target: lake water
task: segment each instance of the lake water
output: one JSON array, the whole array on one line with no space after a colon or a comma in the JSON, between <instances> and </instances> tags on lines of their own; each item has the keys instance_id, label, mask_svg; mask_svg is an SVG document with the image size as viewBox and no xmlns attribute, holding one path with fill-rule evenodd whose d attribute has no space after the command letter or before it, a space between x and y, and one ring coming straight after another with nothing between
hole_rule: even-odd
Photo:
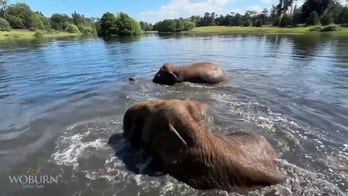
<instances>
[{"instance_id":1,"label":"lake water","mask_svg":"<svg viewBox=\"0 0 348 196\"><path fill-rule=\"evenodd\" d=\"M225 195L224 191L203 191L195 190L167 175L157 177L138 174L128 171L117 154L123 153L125 142L120 137L113 148L107 144L110 135L122 133L122 120L125 110L136 102L156 98L198 99L210 104L207 121L213 131L225 134L241 130L252 130L266 137L279 154L279 165L285 177L283 183L273 186L248 190L238 190L229 194L276 195L346 195L348 191L348 37L338 37L307 35L227 36L169 36L145 35L139 38L123 40L79 39L0 43L0 195L92 195ZM214 86L183 83L172 86L162 86L151 82L153 75L164 62L171 62L175 64L187 64L199 61L211 61L220 65L228 74L229 80L225 83ZM57 177L57 183L52 181L41 186L27 184L24 179L29 175ZM23 176L22 182L11 182L10 177ZM139 79L135 82L129 82L127 78L134 75Z\"/></svg>"}]
</instances>

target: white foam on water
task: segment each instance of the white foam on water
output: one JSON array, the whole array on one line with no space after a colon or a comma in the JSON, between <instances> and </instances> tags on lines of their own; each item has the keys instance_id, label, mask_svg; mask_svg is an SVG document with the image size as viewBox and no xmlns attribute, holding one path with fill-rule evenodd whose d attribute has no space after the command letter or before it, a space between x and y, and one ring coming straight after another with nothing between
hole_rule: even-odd
<instances>
[{"instance_id":1,"label":"white foam on water","mask_svg":"<svg viewBox=\"0 0 348 196\"><path fill-rule=\"evenodd\" d=\"M81 140L83 139L90 134L90 131L87 131L83 133L78 133L74 135L68 136L61 136L60 138L60 142L64 145L56 149L52 156L54 161L59 165L71 166L75 169L79 166L78 159L85 154L88 148L94 148L95 150L99 150L107 148L105 139L95 139L94 141L84 142Z\"/></svg>"},{"instance_id":2,"label":"white foam on water","mask_svg":"<svg viewBox=\"0 0 348 196\"><path fill-rule=\"evenodd\" d=\"M227 195L226 191L204 191L196 190L168 175L158 177L154 177L141 174L136 174L127 170L125 165L119 157L115 156L115 150L120 152L127 144L123 139L117 142L114 149L107 145L107 140L113 133L121 131L122 123L118 122L88 122L70 126L56 141L56 146L51 158L57 165L72 168L74 176L79 176L83 175L87 184L100 183L100 180L107 184L105 191L112 192L116 194L129 190L134 189L139 193L157 192L161 195L175 195L179 193L182 195L191 195L195 194L210 195ZM246 192L250 195L263 195L267 194L276 195L318 195L322 194L337 195L344 195L337 185L333 184L322 175L315 173L309 171L287 162L286 160L280 160L280 166L281 170L284 175L284 180L280 184ZM151 160L151 158L147 158L142 163L137 165L139 170L144 170ZM337 169L343 167L336 159L327 161L331 163L337 163ZM266 118L259 118L264 123L275 123ZM238 191L227 194L234 195L239 195ZM140 153L137 152L133 154L136 156ZM282 121L280 117L275 120ZM313 141L319 144L321 141ZM244 103L235 103L242 105ZM80 165L84 163L88 165ZM346 148L346 145L341 148ZM333 171L336 168L332 167ZM91 155L98 155L97 157Z\"/></svg>"}]
</instances>

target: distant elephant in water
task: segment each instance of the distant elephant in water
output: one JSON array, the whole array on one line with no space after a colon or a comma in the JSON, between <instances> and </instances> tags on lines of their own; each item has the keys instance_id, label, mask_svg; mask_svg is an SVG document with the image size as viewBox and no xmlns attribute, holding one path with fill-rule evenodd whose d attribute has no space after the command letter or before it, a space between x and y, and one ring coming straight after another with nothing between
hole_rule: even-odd
<instances>
[{"instance_id":1,"label":"distant elephant in water","mask_svg":"<svg viewBox=\"0 0 348 196\"><path fill-rule=\"evenodd\" d=\"M219 83L225 80L226 76L220 67L215 64L208 62L202 62L196 63L190 65L182 66L176 66L170 63L165 63L155 75L152 82L161 84L172 85L176 83L183 82L200 83L215 84Z\"/></svg>"},{"instance_id":2,"label":"distant elephant in water","mask_svg":"<svg viewBox=\"0 0 348 196\"><path fill-rule=\"evenodd\" d=\"M230 190L235 186L243 186L270 185L275 184L280 182L282 177L276 162L277 154L264 137L252 132L235 132L225 136L219 135L212 132L208 129L204 121L204 116L207 105L199 101L181 100L151 100L137 103L129 108L126 112L123 119L123 137L127 139L132 146L143 149L161 160L166 172L181 181L197 189L217 189Z\"/></svg>"}]
</instances>

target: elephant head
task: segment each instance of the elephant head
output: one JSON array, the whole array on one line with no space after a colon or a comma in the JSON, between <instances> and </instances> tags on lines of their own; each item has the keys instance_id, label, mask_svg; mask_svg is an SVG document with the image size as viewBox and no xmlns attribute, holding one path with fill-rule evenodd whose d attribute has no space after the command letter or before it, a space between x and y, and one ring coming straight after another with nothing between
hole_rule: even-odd
<instances>
[{"instance_id":1,"label":"elephant head","mask_svg":"<svg viewBox=\"0 0 348 196\"><path fill-rule=\"evenodd\" d=\"M174 72L175 67L174 65L169 63L165 63L155 75L152 82L162 84L171 85L176 84L174 83L178 82L178 77Z\"/></svg>"},{"instance_id":2,"label":"elephant head","mask_svg":"<svg viewBox=\"0 0 348 196\"><path fill-rule=\"evenodd\" d=\"M264 137L252 132L235 132L227 136L219 135L210 131L206 125L204 120L204 116L207 105L198 101L187 100L183 101L179 100L151 100L137 103L129 108L126 113L123 120L124 124L124 136L133 145L143 148L157 157L162 161L167 172L179 180L184 182L195 188L202 189L219 189L230 190L235 186L271 185L280 182L281 178L281 174L275 161L277 154Z\"/></svg>"},{"instance_id":3,"label":"elephant head","mask_svg":"<svg viewBox=\"0 0 348 196\"><path fill-rule=\"evenodd\" d=\"M207 105L198 101L188 101L172 100L168 101L164 100L152 100L137 103L127 110L123 119L123 130L124 128L123 136L129 141L131 145L137 148L142 147L160 157L165 161L171 162L175 162L180 160L183 153L187 148L187 143L185 139L188 139L189 135L185 132L182 131L183 127L194 124L200 121L207 107ZM188 118L186 119L192 122L183 121L183 118Z\"/></svg>"}]
</instances>

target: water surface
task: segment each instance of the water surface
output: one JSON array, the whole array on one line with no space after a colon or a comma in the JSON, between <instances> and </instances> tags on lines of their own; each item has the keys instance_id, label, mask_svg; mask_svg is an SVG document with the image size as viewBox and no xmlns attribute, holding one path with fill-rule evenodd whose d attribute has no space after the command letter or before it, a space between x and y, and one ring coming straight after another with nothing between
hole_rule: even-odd
<instances>
[{"instance_id":1,"label":"water surface","mask_svg":"<svg viewBox=\"0 0 348 196\"><path fill-rule=\"evenodd\" d=\"M124 163L115 153L121 153L126 144L121 138L113 148L106 143L112 134L122 133L122 118L126 109L136 102L156 98L197 99L208 103L211 107L206 120L213 131L225 134L235 131L252 130L266 137L280 155L279 163L285 178L280 185L250 190L236 190L233 194L255 193L257 195L316 195L320 194L343 195L348 194L348 37L340 37L289 35L243 36L168 36L146 35L140 38L123 40L81 39L56 40L45 42L36 41L7 43L0 43L0 193L6 195L71 195L194 195L209 195L224 194L224 191L203 191L195 190L167 175L156 177L137 174L127 170ZM185 64L205 60L217 63L227 72L229 79L226 83L210 86L184 83L173 86L161 86L151 82L153 75L164 62L171 62L175 64ZM10 183L8 176L29 174L34 167L39 175L61 176L58 184L46 184L42 187L27 187L17 183ZM139 81L129 82L127 77L137 75Z\"/></svg>"}]
</instances>

